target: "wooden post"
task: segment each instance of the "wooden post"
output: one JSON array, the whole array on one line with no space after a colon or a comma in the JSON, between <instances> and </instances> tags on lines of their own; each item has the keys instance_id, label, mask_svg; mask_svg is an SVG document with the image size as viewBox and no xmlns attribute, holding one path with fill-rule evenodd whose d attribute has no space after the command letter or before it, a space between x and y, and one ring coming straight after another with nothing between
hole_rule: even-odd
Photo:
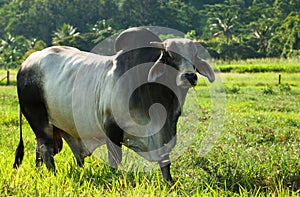
<instances>
[{"instance_id":1,"label":"wooden post","mask_svg":"<svg viewBox=\"0 0 300 197\"><path fill-rule=\"evenodd\" d=\"M281 74L279 74L278 83L280 86L281 82Z\"/></svg>"},{"instance_id":2,"label":"wooden post","mask_svg":"<svg viewBox=\"0 0 300 197\"><path fill-rule=\"evenodd\" d=\"M7 85L6 83L7 86L10 85L10 74L8 69L7 72Z\"/></svg>"}]
</instances>

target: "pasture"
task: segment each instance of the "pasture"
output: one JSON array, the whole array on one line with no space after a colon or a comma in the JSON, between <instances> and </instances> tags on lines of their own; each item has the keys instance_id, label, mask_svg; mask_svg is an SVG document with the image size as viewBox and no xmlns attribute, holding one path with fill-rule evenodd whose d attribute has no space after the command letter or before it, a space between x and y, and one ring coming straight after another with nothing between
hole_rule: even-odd
<instances>
[{"instance_id":1,"label":"pasture","mask_svg":"<svg viewBox=\"0 0 300 197\"><path fill-rule=\"evenodd\" d=\"M212 104L209 92L204 80L200 80L195 89L191 89L178 125L178 134L185 133L185 139L179 137L175 153L181 150L180 154L173 158L171 170L175 183L171 185L164 183L159 169L143 170L134 168L128 171L120 170L115 174L111 173L109 167L104 161L93 156L87 158L84 167L77 167L71 151L65 143L62 152L55 156L55 161L57 170L56 175L52 172L47 171L46 167L36 168L34 164L35 156L35 137L26 120L23 126L23 132L25 147L25 157L19 169L13 169L14 153L19 138L18 117L18 104L15 86L0 86L0 177L0 196L300 196L300 73L282 72L282 85L278 85L278 73L270 72L263 73L220 73L226 92L226 112L223 129L216 143L208 154L200 155L199 150L201 143L206 140L204 135L210 122ZM102 148L100 154L106 155L106 149ZM190 142L182 145L181 140ZM1 70L1 74L6 72Z\"/></svg>"}]
</instances>

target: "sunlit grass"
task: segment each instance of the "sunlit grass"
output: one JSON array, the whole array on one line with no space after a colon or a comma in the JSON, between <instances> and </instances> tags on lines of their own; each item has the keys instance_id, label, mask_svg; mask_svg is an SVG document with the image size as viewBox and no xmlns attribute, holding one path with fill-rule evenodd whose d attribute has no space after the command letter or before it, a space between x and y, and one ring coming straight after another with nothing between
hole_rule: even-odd
<instances>
[{"instance_id":1,"label":"sunlit grass","mask_svg":"<svg viewBox=\"0 0 300 197\"><path fill-rule=\"evenodd\" d=\"M179 139L171 159L173 159L171 172L175 180L174 185L169 185L163 181L160 171L156 168L146 171L134 168L130 171L119 171L115 174L111 173L109 166L95 155L87 158L83 168L77 167L69 147L65 143L62 152L55 156L57 171L55 175L44 167L38 168L34 167L35 153L35 136L25 120L24 125L25 158L19 169L12 169L14 158L14 151L18 143L18 105L15 86L0 86L0 177L0 196L300 196L300 101L300 82L298 73L292 74L282 73L282 84L288 84L291 88L281 88L277 83L278 74L273 73L240 74L228 73L221 75L226 91L226 113L224 127L218 141L209 153L203 156L199 152L200 145L205 139L205 133L210 122L212 102L208 90L205 86L205 82L201 80L195 90L191 90L186 102L183 114L179 121L178 128ZM106 147L99 153L106 157ZM273 94L267 94L266 88L272 89Z\"/></svg>"}]
</instances>

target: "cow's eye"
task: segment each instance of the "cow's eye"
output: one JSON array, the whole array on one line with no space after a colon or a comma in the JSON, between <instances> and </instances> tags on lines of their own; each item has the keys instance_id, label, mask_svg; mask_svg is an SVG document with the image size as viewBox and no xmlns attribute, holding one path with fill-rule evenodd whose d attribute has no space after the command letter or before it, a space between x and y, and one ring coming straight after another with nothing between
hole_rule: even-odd
<instances>
[{"instance_id":1,"label":"cow's eye","mask_svg":"<svg viewBox=\"0 0 300 197\"><path fill-rule=\"evenodd\" d=\"M163 57L166 58L170 58L171 56L170 52L166 51L163 52Z\"/></svg>"},{"instance_id":2,"label":"cow's eye","mask_svg":"<svg viewBox=\"0 0 300 197\"><path fill-rule=\"evenodd\" d=\"M167 58L164 56L162 56L159 61L164 64L168 63L167 62Z\"/></svg>"},{"instance_id":3,"label":"cow's eye","mask_svg":"<svg viewBox=\"0 0 300 197\"><path fill-rule=\"evenodd\" d=\"M162 56L160 60L161 63L167 64L169 61L168 61L171 57L169 53L170 52L164 51Z\"/></svg>"}]
</instances>

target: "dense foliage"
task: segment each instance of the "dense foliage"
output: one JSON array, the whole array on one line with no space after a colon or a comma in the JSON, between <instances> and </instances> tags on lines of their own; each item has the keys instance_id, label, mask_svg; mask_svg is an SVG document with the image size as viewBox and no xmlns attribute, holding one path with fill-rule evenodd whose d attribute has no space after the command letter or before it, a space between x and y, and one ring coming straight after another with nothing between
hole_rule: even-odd
<instances>
[{"instance_id":1,"label":"dense foliage","mask_svg":"<svg viewBox=\"0 0 300 197\"><path fill-rule=\"evenodd\" d=\"M147 25L170 27L186 33L188 38L201 40L213 57L223 59L241 59L263 57L300 57L300 0L200 0L86 0L0 0L0 67L16 66L25 58L23 54L37 50L42 46L59 45L69 45L77 47L83 50L90 50L98 42L106 37L132 26L149 26Z\"/></svg>"}]
</instances>

